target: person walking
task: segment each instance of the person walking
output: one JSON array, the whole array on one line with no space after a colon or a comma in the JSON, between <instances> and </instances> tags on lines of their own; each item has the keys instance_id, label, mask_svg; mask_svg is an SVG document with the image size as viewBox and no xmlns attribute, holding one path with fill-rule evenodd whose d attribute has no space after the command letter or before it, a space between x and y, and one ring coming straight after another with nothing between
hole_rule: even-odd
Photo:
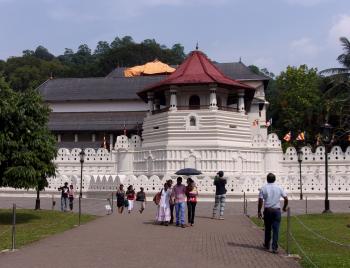
<instances>
[{"instance_id":1,"label":"person walking","mask_svg":"<svg viewBox=\"0 0 350 268\"><path fill-rule=\"evenodd\" d=\"M218 207L220 211L219 214L219 218L220 220L224 220L224 210L225 206L226 192L227 192L226 187L225 188L227 181L225 177L224 179L224 173L223 171L219 171L215 177L214 180L214 184L216 188L215 195L215 203L213 209L213 213L212 218L215 219L216 217Z\"/></svg>"},{"instance_id":2,"label":"person walking","mask_svg":"<svg viewBox=\"0 0 350 268\"><path fill-rule=\"evenodd\" d=\"M58 190L61 191L61 211L67 211L67 203L68 195L69 191L68 182L66 182L65 181L64 186L59 187Z\"/></svg>"},{"instance_id":3,"label":"person walking","mask_svg":"<svg viewBox=\"0 0 350 268\"><path fill-rule=\"evenodd\" d=\"M185 218L184 220L185 214L185 208L186 190L186 186L182 184L182 177L178 177L177 180L177 184L173 187L172 194L172 198L174 199L176 214L176 226L180 226L185 229Z\"/></svg>"},{"instance_id":4,"label":"person walking","mask_svg":"<svg viewBox=\"0 0 350 268\"><path fill-rule=\"evenodd\" d=\"M197 202L198 191L196 186L194 182L191 178L188 178L187 183L188 184L186 188L187 203L188 215L188 222L192 227L194 224L195 210Z\"/></svg>"},{"instance_id":5,"label":"person walking","mask_svg":"<svg viewBox=\"0 0 350 268\"><path fill-rule=\"evenodd\" d=\"M171 191L167 183L165 183L163 188L160 193L160 199L158 207L157 216L157 222L161 224L162 225L168 226L170 219L170 200L172 192Z\"/></svg>"},{"instance_id":6,"label":"person walking","mask_svg":"<svg viewBox=\"0 0 350 268\"><path fill-rule=\"evenodd\" d=\"M135 192L132 185L129 185L129 186L126 192L126 195L128 203L128 213L130 214L134 207L135 193Z\"/></svg>"},{"instance_id":7,"label":"person walking","mask_svg":"<svg viewBox=\"0 0 350 268\"><path fill-rule=\"evenodd\" d=\"M139 205L139 213L140 211L141 215L144 210L145 209L146 197L144 190L144 188L142 187L140 187L140 191L138 193L137 191L136 197L136 201Z\"/></svg>"},{"instance_id":8,"label":"person walking","mask_svg":"<svg viewBox=\"0 0 350 268\"><path fill-rule=\"evenodd\" d=\"M258 216L261 220L262 216L261 210L264 203L264 213L265 237L263 246L266 250L270 250L271 232L273 232L272 243L272 253L278 253L278 246L279 230L281 219L280 198L282 197L284 200L283 211L286 212L288 204L288 199L286 194L282 188L277 184L275 183L276 179L275 175L270 172L267 176L267 184L262 187L259 193L258 208Z\"/></svg>"},{"instance_id":9,"label":"person walking","mask_svg":"<svg viewBox=\"0 0 350 268\"><path fill-rule=\"evenodd\" d=\"M124 186L123 184L120 184L119 188L117 187L116 197L117 201L117 205L118 211L121 215L122 214L124 209L126 197L125 195Z\"/></svg>"},{"instance_id":10,"label":"person walking","mask_svg":"<svg viewBox=\"0 0 350 268\"><path fill-rule=\"evenodd\" d=\"M171 216L169 224L173 224L174 220L174 202L172 202L172 198L170 198L170 216ZM168 188L172 193L173 186L172 188L173 182L170 178L167 182L168 186Z\"/></svg>"},{"instance_id":11,"label":"person walking","mask_svg":"<svg viewBox=\"0 0 350 268\"><path fill-rule=\"evenodd\" d=\"M68 195L69 201L69 205L70 211L74 211L73 210L74 196L75 192L73 188L73 185L71 184L70 183Z\"/></svg>"}]
</instances>

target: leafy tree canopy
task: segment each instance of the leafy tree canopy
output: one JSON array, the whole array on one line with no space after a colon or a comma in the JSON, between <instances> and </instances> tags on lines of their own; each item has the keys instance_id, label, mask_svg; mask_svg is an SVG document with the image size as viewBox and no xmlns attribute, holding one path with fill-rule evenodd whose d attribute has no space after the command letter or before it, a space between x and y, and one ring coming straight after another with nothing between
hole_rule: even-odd
<instances>
[{"instance_id":1,"label":"leafy tree canopy","mask_svg":"<svg viewBox=\"0 0 350 268\"><path fill-rule=\"evenodd\" d=\"M125 36L121 38L117 37L109 44L107 41L99 41L93 52L89 46L85 44L80 45L75 53L71 48L66 48L63 54L56 57L52 54L43 46L39 46L34 50L24 50L22 57L11 57L6 61L0 61L0 72L3 72L5 79L15 91L22 91L28 88L35 88L51 77L91 77L104 76L111 72L115 67L128 67L142 64L158 59L168 64L178 65L185 59L184 47L180 44L175 44L170 48L160 44L153 39L147 39L139 43L135 42L131 36Z\"/></svg>"},{"instance_id":2,"label":"leafy tree canopy","mask_svg":"<svg viewBox=\"0 0 350 268\"><path fill-rule=\"evenodd\" d=\"M41 186L45 182L47 177L55 175L55 166L52 161L55 157L57 153L56 142L54 137L50 132L47 126L50 111L47 105L44 104L39 93L34 90L27 90L24 92L16 92L10 89L3 77L0 76L0 172L0 187L29 188Z\"/></svg>"}]
</instances>

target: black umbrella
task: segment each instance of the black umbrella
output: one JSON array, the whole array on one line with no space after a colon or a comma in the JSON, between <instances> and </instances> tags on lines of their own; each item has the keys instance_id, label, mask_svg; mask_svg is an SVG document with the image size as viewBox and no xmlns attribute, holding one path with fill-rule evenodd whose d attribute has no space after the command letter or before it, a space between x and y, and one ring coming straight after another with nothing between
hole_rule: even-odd
<instances>
[{"instance_id":1,"label":"black umbrella","mask_svg":"<svg viewBox=\"0 0 350 268\"><path fill-rule=\"evenodd\" d=\"M189 176L194 175L198 175L202 174L202 172L197 170L198 169L190 168L185 168L180 170L179 170L174 174L179 175L184 175Z\"/></svg>"}]
</instances>

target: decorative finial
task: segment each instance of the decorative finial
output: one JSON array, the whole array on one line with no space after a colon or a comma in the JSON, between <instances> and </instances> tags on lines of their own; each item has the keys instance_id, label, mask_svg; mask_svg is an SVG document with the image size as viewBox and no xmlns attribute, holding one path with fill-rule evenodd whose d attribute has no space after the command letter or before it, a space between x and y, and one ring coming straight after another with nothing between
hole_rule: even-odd
<instances>
[{"instance_id":1,"label":"decorative finial","mask_svg":"<svg viewBox=\"0 0 350 268\"><path fill-rule=\"evenodd\" d=\"M199 46L198 47L198 42L197 40L196 46L196 50L198 50Z\"/></svg>"}]
</instances>

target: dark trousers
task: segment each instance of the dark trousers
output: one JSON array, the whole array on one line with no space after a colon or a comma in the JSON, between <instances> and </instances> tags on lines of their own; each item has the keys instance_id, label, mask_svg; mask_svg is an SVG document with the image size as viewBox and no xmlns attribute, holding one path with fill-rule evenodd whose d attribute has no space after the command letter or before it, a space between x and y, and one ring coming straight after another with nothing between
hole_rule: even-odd
<instances>
[{"instance_id":1,"label":"dark trousers","mask_svg":"<svg viewBox=\"0 0 350 268\"><path fill-rule=\"evenodd\" d=\"M272 241L272 249L277 251L278 247L279 230L281 219L281 213L280 209L277 209L265 208L264 213L265 234L265 246L266 248L270 248L271 234L271 230L273 234Z\"/></svg>"},{"instance_id":2,"label":"dark trousers","mask_svg":"<svg viewBox=\"0 0 350 268\"><path fill-rule=\"evenodd\" d=\"M172 224L174 221L174 204L170 204L170 208L171 216L170 223Z\"/></svg>"},{"instance_id":3,"label":"dark trousers","mask_svg":"<svg viewBox=\"0 0 350 268\"><path fill-rule=\"evenodd\" d=\"M194 224L195 210L197 202L187 202L188 214L188 223L190 224Z\"/></svg>"},{"instance_id":4,"label":"dark trousers","mask_svg":"<svg viewBox=\"0 0 350 268\"><path fill-rule=\"evenodd\" d=\"M74 197L70 196L69 199L69 205L71 212L73 209L73 207Z\"/></svg>"}]
</instances>

